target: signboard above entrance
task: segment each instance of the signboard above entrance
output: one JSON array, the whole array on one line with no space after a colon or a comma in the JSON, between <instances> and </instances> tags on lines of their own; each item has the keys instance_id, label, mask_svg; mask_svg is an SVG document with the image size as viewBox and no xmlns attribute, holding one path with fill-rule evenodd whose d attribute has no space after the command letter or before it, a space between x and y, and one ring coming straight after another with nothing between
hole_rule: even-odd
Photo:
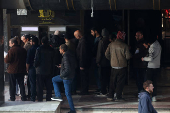
<instances>
[{"instance_id":1,"label":"signboard above entrance","mask_svg":"<svg viewBox=\"0 0 170 113\"><path fill-rule=\"evenodd\" d=\"M55 12L51 10L39 10L39 16L38 16L40 20L39 19L39 24L54 24L54 22Z\"/></svg>"}]
</instances>

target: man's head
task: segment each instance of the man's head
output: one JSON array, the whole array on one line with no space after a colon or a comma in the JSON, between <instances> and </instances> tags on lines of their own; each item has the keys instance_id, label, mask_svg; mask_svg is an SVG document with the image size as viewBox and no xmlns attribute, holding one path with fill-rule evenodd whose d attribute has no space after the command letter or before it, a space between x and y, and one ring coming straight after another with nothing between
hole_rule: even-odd
<instances>
[{"instance_id":1,"label":"man's head","mask_svg":"<svg viewBox=\"0 0 170 113\"><path fill-rule=\"evenodd\" d=\"M68 46L66 44L62 44L61 46L60 44L59 52L60 50L60 54L64 54L68 49Z\"/></svg>"},{"instance_id":2,"label":"man's head","mask_svg":"<svg viewBox=\"0 0 170 113\"><path fill-rule=\"evenodd\" d=\"M117 35L117 39L121 39L123 42L125 39L126 33L123 31L118 31Z\"/></svg>"},{"instance_id":3,"label":"man's head","mask_svg":"<svg viewBox=\"0 0 170 113\"><path fill-rule=\"evenodd\" d=\"M16 38L11 38L9 42L9 46L12 47L15 45L18 45L18 42Z\"/></svg>"},{"instance_id":4,"label":"man's head","mask_svg":"<svg viewBox=\"0 0 170 113\"><path fill-rule=\"evenodd\" d=\"M154 89L152 82L153 81L148 80L143 83L143 87L147 92L152 93L153 93L153 89Z\"/></svg>"},{"instance_id":5,"label":"man's head","mask_svg":"<svg viewBox=\"0 0 170 113\"><path fill-rule=\"evenodd\" d=\"M54 33L54 35L59 35L60 33L60 31L56 30Z\"/></svg>"},{"instance_id":6,"label":"man's head","mask_svg":"<svg viewBox=\"0 0 170 113\"><path fill-rule=\"evenodd\" d=\"M137 31L135 36L137 41L141 40L142 38L143 40L143 32L141 31Z\"/></svg>"},{"instance_id":7,"label":"man's head","mask_svg":"<svg viewBox=\"0 0 170 113\"><path fill-rule=\"evenodd\" d=\"M21 40L25 43L28 41L30 41L30 35L23 35L21 38Z\"/></svg>"},{"instance_id":8,"label":"man's head","mask_svg":"<svg viewBox=\"0 0 170 113\"><path fill-rule=\"evenodd\" d=\"M109 41L111 42L115 41L116 37L116 35L115 34L111 34L110 36L109 34Z\"/></svg>"},{"instance_id":9,"label":"man's head","mask_svg":"<svg viewBox=\"0 0 170 113\"><path fill-rule=\"evenodd\" d=\"M48 37L44 36L41 41L42 45L47 45L48 43Z\"/></svg>"},{"instance_id":10,"label":"man's head","mask_svg":"<svg viewBox=\"0 0 170 113\"><path fill-rule=\"evenodd\" d=\"M37 37L36 36L32 36L31 38L30 36L30 44L33 45L38 45L38 41L39 41Z\"/></svg>"},{"instance_id":11,"label":"man's head","mask_svg":"<svg viewBox=\"0 0 170 113\"><path fill-rule=\"evenodd\" d=\"M80 30L76 30L74 33L75 38L77 39L81 39L83 37L81 31Z\"/></svg>"},{"instance_id":12,"label":"man's head","mask_svg":"<svg viewBox=\"0 0 170 113\"><path fill-rule=\"evenodd\" d=\"M71 39L69 35L67 34L64 35L65 42Z\"/></svg>"},{"instance_id":13,"label":"man's head","mask_svg":"<svg viewBox=\"0 0 170 113\"><path fill-rule=\"evenodd\" d=\"M95 37L97 36L95 35L99 35L99 30L97 28L93 27L92 29L91 27L91 35Z\"/></svg>"}]
</instances>

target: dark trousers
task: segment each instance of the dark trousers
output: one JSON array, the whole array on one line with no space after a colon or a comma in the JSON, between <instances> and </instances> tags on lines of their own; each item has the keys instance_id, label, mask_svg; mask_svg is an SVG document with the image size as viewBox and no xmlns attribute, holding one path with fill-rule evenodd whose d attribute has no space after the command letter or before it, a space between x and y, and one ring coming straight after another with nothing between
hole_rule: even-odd
<instances>
[{"instance_id":1,"label":"dark trousers","mask_svg":"<svg viewBox=\"0 0 170 113\"><path fill-rule=\"evenodd\" d=\"M35 66L34 68L33 66L29 68L28 76L29 78L30 86L31 96L31 100L35 100L36 96L36 73Z\"/></svg>"},{"instance_id":2,"label":"dark trousers","mask_svg":"<svg viewBox=\"0 0 170 113\"><path fill-rule=\"evenodd\" d=\"M118 99L121 98L122 98L122 92L125 84L126 72L126 68L119 69L115 69L113 67L111 70L110 85L109 92L109 96L107 97L112 98L114 97L115 90L116 91L116 95Z\"/></svg>"},{"instance_id":3,"label":"dark trousers","mask_svg":"<svg viewBox=\"0 0 170 113\"><path fill-rule=\"evenodd\" d=\"M9 78L10 88L9 87L10 91L10 99L13 101L15 101L16 87L16 81L17 79L20 89L21 95L21 97L22 95L21 100L25 100L26 98L25 94L24 79L24 74L10 74Z\"/></svg>"},{"instance_id":4,"label":"dark trousers","mask_svg":"<svg viewBox=\"0 0 170 113\"><path fill-rule=\"evenodd\" d=\"M28 98L30 98L31 94L31 92L30 88L31 88L29 74L27 80L28 93Z\"/></svg>"},{"instance_id":5,"label":"dark trousers","mask_svg":"<svg viewBox=\"0 0 170 113\"><path fill-rule=\"evenodd\" d=\"M84 70L80 70L81 82L81 93L88 93L89 83L89 72L87 71L89 71L86 67Z\"/></svg>"},{"instance_id":6,"label":"dark trousers","mask_svg":"<svg viewBox=\"0 0 170 113\"><path fill-rule=\"evenodd\" d=\"M154 88L153 91L152 95L153 97L157 95L157 77L159 73L160 75L160 68L154 68L156 69L152 68L147 68L145 79L145 82L147 80L151 80L153 83Z\"/></svg>"},{"instance_id":7,"label":"dark trousers","mask_svg":"<svg viewBox=\"0 0 170 113\"><path fill-rule=\"evenodd\" d=\"M44 84L46 88L46 101L51 101L52 93L52 79L51 75L43 75L37 74L37 97L38 101L43 101L43 94Z\"/></svg>"},{"instance_id":8,"label":"dark trousers","mask_svg":"<svg viewBox=\"0 0 170 113\"><path fill-rule=\"evenodd\" d=\"M101 69L101 76L100 81L101 79L101 92L102 94L106 94L107 92L107 87L109 90L110 77L111 71L111 67L103 67L99 68Z\"/></svg>"},{"instance_id":9,"label":"dark trousers","mask_svg":"<svg viewBox=\"0 0 170 113\"><path fill-rule=\"evenodd\" d=\"M76 67L75 75L71 84L71 89L72 93L76 93L77 85L77 81L78 69Z\"/></svg>"},{"instance_id":10,"label":"dark trousers","mask_svg":"<svg viewBox=\"0 0 170 113\"><path fill-rule=\"evenodd\" d=\"M143 90L144 90L143 87L144 77L145 79L146 73L146 68L136 68L134 69L136 76L136 84L138 88L138 93Z\"/></svg>"}]
</instances>

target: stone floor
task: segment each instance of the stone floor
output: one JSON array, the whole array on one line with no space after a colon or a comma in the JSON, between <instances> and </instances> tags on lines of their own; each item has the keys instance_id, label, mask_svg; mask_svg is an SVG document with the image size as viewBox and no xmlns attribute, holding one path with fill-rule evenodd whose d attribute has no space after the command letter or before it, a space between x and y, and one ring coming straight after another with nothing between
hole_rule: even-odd
<instances>
[{"instance_id":1,"label":"stone floor","mask_svg":"<svg viewBox=\"0 0 170 113\"><path fill-rule=\"evenodd\" d=\"M99 97L94 94L94 90L90 89L90 95L82 95L84 96L78 95L72 95L73 99L77 113L137 113L138 104L137 97L137 89L135 85L131 85L135 83L133 83L125 87L123 93L123 97L125 98L125 102L119 102L109 101L104 97ZM40 102L34 102L28 101L22 102L19 95L16 97L16 101L14 102L8 101L9 97L9 86L5 86L5 104L3 104L0 108L0 113L20 113L24 112L31 113L66 113L69 111L69 107L68 102L63 93L64 101L60 103L60 102L55 101L47 102L46 101ZM161 86L161 84L158 88L158 94L157 98L158 100L157 102L153 102L153 105L159 113L170 113L170 87L168 86Z\"/></svg>"}]
</instances>

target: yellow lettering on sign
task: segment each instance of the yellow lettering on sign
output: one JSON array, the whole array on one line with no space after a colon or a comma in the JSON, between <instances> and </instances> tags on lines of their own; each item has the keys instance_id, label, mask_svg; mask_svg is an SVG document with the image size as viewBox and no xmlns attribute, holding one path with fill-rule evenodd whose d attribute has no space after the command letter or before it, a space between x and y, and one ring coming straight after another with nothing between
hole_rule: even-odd
<instances>
[{"instance_id":1,"label":"yellow lettering on sign","mask_svg":"<svg viewBox=\"0 0 170 113\"><path fill-rule=\"evenodd\" d=\"M39 10L40 16L37 17L47 18L51 18L49 17L54 18L55 16L55 12L50 10Z\"/></svg>"}]
</instances>

